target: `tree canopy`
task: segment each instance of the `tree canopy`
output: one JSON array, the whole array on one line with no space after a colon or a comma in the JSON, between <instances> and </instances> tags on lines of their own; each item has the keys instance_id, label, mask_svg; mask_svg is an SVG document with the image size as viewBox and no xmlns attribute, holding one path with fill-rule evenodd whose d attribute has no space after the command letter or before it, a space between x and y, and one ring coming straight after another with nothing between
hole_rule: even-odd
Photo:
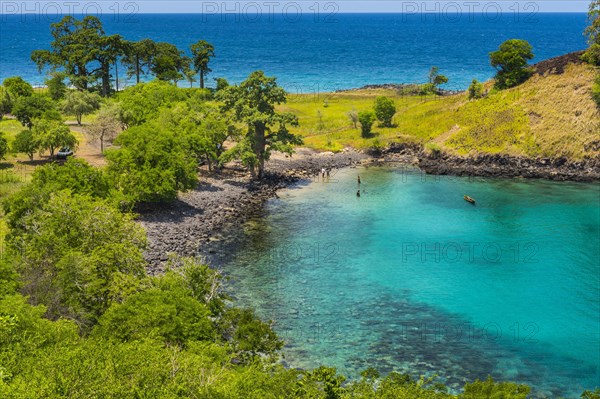
<instances>
[{"instance_id":1,"label":"tree canopy","mask_svg":"<svg viewBox=\"0 0 600 399\"><path fill-rule=\"evenodd\" d=\"M491 65L497 69L496 80L495 84L497 88L502 89L513 87L527 80L532 74L531 70L528 66L528 61L533 59L534 55L532 51L532 47L526 40L512 39L506 41L500 45L497 51L490 53L490 57Z\"/></svg>"},{"instance_id":2,"label":"tree canopy","mask_svg":"<svg viewBox=\"0 0 600 399\"><path fill-rule=\"evenodd\" d=\"M199 74L200 78L200 88L204 88L204 79L207 74L212 71L208 66L210 59L215 56L214 51L214 46L203 40L201 40L191 46L193 58L194 71Z\"/></svg>"},{"instance_id":3,"label":"tree canopy","mask_svg":"<svg viewBox=\"0 0 600 399\"><path fill-rule=\"evenodd\" d=\"M106 156L108 163L108 173L116 189L123 193L124 197L132 203L169 201L175 199L179 191L185 191L194 187L197 181L197 160L187 149L187 143L183 138L157 124L147 124L142 126L132 127L120 134L114 142L119 148L106 150Z\"/></svg>"},{"instance_id":4,"label":"tree canopy","mask_svg":"<svg viewBox=\"0 0 600 399\"><path fill-rule=\"evenodd\" d=\"M44 119L46 120L61 121L62 118L55 105L49 97L44 95L37 94L31 96L18 98L12 109L12 113L21 124L31 129L33 126L36 120Z\"/></svg>"},{"instance_id":5,"label":"tree canopy","mask_svg":"<svg viewBox=\"0 0 600 399\"><path fill-rule=\"evenodd\" d=\"M262 71L254 71L245 81L238 85L229 86L218 92L217 96L223 103L222 108L223 112L231 112L238 121L245 124L248 130L244 139L232 150L245 164L251 168L252 173L262 178L264 171L264 162L269 159L271 151L275 150L290 154L293 152L293 145L302 144L301 138L289 132L287 126L296 126L298 122L297 116L288 112L280 113L275 110L275 105L287 102L284 89L278 86L274 77L266 77Z\"/></svg>"},{"instance_id":6,"label":"tree canopy","mask_svg":"<svg viewBox=\"0 0 600 399\"><path fill-rule=\"evenodd\" d=\"M396 107L393 100L387 97L378 96L375 102L374 111L377 118L381 123L382 127L391 127L393 118L396 113Z\"/></svg>"},{"instance_id":7,"label":"tree canopy","mask_svg":"<svg viewBox=\"0 0 600 399\"><path fill-rule=\"evenodd\" d=\"M100 98L97 94L84 91L72 91L67 94L62 107L63 111L68 115L75 115L78 125L82 125L82 119L83 115L91 114L92 113L100 108Z\"/></svg>"}]
</instances>

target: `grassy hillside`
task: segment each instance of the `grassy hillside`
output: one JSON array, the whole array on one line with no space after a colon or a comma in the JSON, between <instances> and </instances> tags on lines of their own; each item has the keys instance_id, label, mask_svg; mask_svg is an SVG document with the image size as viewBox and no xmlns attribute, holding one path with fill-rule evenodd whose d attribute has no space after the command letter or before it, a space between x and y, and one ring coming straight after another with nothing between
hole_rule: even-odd
<instances>
[{"instance_id":1,"label":"grassy hillside","mask_svg":"<svg viewBox=\"0 0 600 399\"><path fill-rule=\"evenodd\" d=\"M316 95L300 95L290 98L290 102L281 108L299 115L300 125L295 131L304 137L307 146L321 150L338 151L347 146L362 148L381 146L391 142L417 142L425 145L431 143L451 153L463 155L478 153L504 153L513 155L554 157L566 156L572 159L600 155L600 115L591 97L591 88L595 73L590 66L579 64L569 64L565 69L543 75L536 75L519 87L499 92L491 90L491 83L485 84L490 94L484 99L469 101L466 94L443 97L431 96L403 96L391 90L368 90ZM394 118L395 128L382 128L375 125L373 137L365 139L360 136L360 129L354 128L347 114L354 109L358 111L372 108L375 98L380 95L393 97L398 111Z\"/></svg>"}]
</instances>

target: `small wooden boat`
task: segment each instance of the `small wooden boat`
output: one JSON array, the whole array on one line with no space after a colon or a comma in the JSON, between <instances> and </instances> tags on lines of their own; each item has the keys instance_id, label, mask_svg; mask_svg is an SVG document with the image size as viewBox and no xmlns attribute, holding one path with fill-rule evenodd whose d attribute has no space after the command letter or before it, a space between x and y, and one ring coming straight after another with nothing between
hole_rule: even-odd
<instances>
[{"instance_id":1,"label":"small wooden boat","mask_svg":"<svg viewBox=\"0 0 600 399\"><path fill-rule=\"evenodd\" d=\"M468 195L464 195L464 200L472 204L475 204L475 200L469 196Z\"/></svg>"}]
</instances>

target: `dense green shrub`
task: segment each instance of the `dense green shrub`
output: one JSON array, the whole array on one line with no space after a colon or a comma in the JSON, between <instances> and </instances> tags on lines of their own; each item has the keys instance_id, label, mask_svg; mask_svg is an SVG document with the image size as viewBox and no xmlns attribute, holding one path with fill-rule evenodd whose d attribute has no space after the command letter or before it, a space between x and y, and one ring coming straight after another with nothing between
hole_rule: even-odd
<instances>
[{"instance_id":1,"label":"dense green shrub","mask_svg":"<svg viewBox=\"0 0 600 399\"><path fill-rule=\"evenodd\" d=\"M163 81L153 81L148 83L142 83L124 90L117 95L117 99L121 106L122 111L121 116L121 122L126 126L138 126L157 117L161 108L169 106L179 101L183 101L187 99L186 91L178 88L171 84Z\"/></svg>"},{"instance_id":2,"label":"dense green shrub","mask_svg":"<svg viewBox=\"0 0 600 399\"><path fill-rule=\"evenodd\" d=\"M4 158L7 153L9 149L7 140L4 134L4 132L0 131L0 159L4 159Z\"/></svg>"},{"instance_id":3,"label":"dense green shrub","mask_svg":"<svg viewBox=\"0 0 600 399\"><path fill-rule=\"evenodd\" d=\"M70 159L64 165L50 164L36 169L30 182L8 198L2 203L8 225L11 229L11 235L19 234L24 227L23 217L28 214L42 207L50 198L51 194L66 190L73 194L87 195L93 198L103 199L108 198L110 190L107 179L101 170L94 168L85 161L80 159Z\"/></svg>"},{"instance_id":4,"label":"dense green shrub","mask_svg":"<svg viewBox=\"0 0 600 399\"><path fill-rule=\"evenodd\" d=\"M377 118L381 123L381 126L386 127L392 127L392 120L396 112L396 107L393 100L387 97L381 96L377 98L374 107L374 111Z\"/></svg>"},{"instance_id":5,"label":"dense green shrub","mask_svg":"<svg viewBox=\"0 0 600 399\"><path fill-rule=\"evenodd\" d=\"M483 84L482 84L475 79L474 78L468 89L468 97L470 100L473 99L479 99L483 97L484 95L484 91Z\"/></svg>"},{"instance_id":6,"label":"dense green shrub","mask_svg":"<svg viewBox=\"0 0 600 399\"><path fill-rule=\"evenodd\" d=\"M106 157L108 161L108 171L112 184L130 203L170 201L176 198L178 192L193 188L197 181L197 160L188 149L186 140L180 136L156 124L133 127L120 134L114 142L119 148L106 150Z\"/></svg>"},{"instance_id":7,"label":"dense green shrub","mask_svg":"<svg viewBox=\"0 0 600 399\"><path fill-rule=\"evenodd\" d=\"M371 132L372 126L376 119L376 116L374 112L369 110L370 111L361 111L358 115L358 119L361 125L361 133L363 137L368 137Z\"/></svg>"}]
</instances>

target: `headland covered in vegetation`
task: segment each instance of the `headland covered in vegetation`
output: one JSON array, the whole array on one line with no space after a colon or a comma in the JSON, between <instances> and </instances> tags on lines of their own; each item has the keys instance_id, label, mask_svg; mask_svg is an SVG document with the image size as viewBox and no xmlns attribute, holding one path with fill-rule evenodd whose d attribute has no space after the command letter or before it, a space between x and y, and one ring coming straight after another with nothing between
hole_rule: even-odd
<instances>
[{"instance_id":1,"label":"headland covered in vegetation","mask_svg":"<svg viewBox=\"0 0 600 399\"><path fill-rule=\"evenodd\" d=\"M433 66L427 83L411 86L374 88L313 95L289 95L270 77L258 70L237 86L219 78L215 91L203 88L215 48L203 40L191 46L191 58L171 44L150 41L127 42L118 35L106 36L97 17L67 18L51 26L52 49L33 52L32 58L41 68L50 67L47 89L34 89L19 76L4 80L0 97L0 154L7 159L2 177L4 251L0 265L0 393L7 398L69 397L328 398L527 398L530 388L515 382L474 381L465 385L463 391L451 393L434 379L391 373L384 376L369 367L358 381L349 381L327 365L313 370L286 369L278 362L283 344L268 321L259 320L251 309L236 308L223 289L223 277L195 257L204 243L218 241L215 232L245 216L282 186L335 168L373 160L414 164L429 172L492 176L517 176L596 181L600 172L598 49L600 2L590 4L589 50L529 67L534 51L524 40L507 40L489 59L499 72L493 82L473 82L466 92L449 95L440 88L449 80ZM149 72L157 79L119 91L115 70L117 59L126 64L132 77ZM53 163L58 151L65 147L75 149L76 159ZM192 84L198 75L200 88L177 88L177 82L186 79ZM581 397L599 398L600 390L591 387Z\"/></svg>"}]
</instances>

